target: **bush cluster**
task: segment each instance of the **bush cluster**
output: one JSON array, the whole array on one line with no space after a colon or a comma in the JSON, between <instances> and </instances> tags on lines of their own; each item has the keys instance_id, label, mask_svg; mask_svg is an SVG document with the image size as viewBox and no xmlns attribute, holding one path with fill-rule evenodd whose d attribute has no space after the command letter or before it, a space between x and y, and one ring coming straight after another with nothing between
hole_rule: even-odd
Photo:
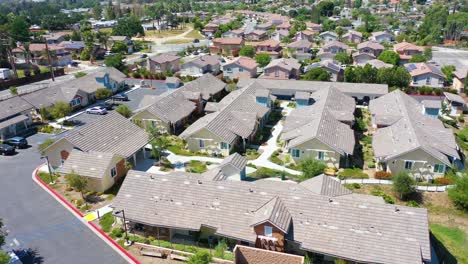
<instances>
[{"instance_id":1,"label":"bush cluster","mask_svg":"<svg viewBox=\"0 0 468 264\"><path fill-rule=\"evenodd\" d=\"M392 178L392 174L390 172L382 171L376 171L374 174L374 178L377 179L386 180L390 180Z\"/></svg>"}]
</instances>

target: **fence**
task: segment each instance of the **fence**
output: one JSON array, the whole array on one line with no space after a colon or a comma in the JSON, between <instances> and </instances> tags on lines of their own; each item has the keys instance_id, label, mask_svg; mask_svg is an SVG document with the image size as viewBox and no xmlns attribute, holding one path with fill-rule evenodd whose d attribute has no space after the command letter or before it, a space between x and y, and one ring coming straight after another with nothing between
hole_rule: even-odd
<instances>
[{"instance_id":1,"label":"fence","mask_svg":"<svg viewBox=\"0 0 468 264\"><path fill-rule=\"evenodd\" d=\"M48 72L45 73L40 73L36 75L32 75L28 77L26 77L15 79L8 80L0 82L0 91L5 90L12 86L19 86L28 84L48 79L51 77L50 73ZM58 77L59 76L65 75L64 69L63 68L59 68L59 69L54 70L54 76Z\"/></svg>"},{"instance_id":2,"label":"fence","mask_svg":"<svg viewBox=\"0 0 468 264\"><path fill-rule=\"evenodd\" d=\"M369 179L345 179L343 180L339 180L341 184L351 184L355 183L360 184L377 184L390 185L394 183L390 180ZM419 191L436 192L444 192L448 189L446 188L450 188L454 185L435 186L425 185L417 185L415 189Z\"/></svg>"}]
</instances>

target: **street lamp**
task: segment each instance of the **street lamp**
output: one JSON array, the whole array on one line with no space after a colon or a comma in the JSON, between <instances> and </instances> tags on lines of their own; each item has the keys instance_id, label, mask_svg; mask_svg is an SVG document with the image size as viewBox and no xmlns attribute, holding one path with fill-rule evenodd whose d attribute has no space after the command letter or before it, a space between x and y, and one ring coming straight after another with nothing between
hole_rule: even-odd
<instances>
[{"instance_id":1,"label":"street lamp","mask_svg":"<svg viewBox=\"0 0 468 264\"><path fill-rule=\"evenodd\" d=\"M132 243L128 238L128 234L127 230L125 214L124 210L123 209L115 212L116 215L122 213L123 217L123 221L125 234L125 240L126 240L124 245L126 246L130 246Z\"/></svg>"},{"instance_id":2,"label":"street lamp","mask_svg":"<svg viewBox=\"0 0 468 264\"><path fill-rule=\"evenodd\" d=\"M49 161L48 156L44 155L46 156L41 156L41 159L45 159L48 167L48 170L50 178L50 183L48 184L53 185L55 184L55 183L52 176L52 169L51 169Z\"/></svg>"}]
</instances>

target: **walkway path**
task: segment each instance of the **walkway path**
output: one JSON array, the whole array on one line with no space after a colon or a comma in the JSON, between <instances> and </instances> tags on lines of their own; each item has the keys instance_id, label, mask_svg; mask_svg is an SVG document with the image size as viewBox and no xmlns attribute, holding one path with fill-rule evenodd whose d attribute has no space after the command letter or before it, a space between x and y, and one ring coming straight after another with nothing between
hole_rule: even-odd
<instances>
[{"instance_id":1,"label":"walkway path","mask_svg":"<svg viewBox=\"0 0 468 264\"><path fill-rule=\"evenodd\" d=\"M351 184L355 183L360 184L376 184L389 185L393 184L393 181L389 180L369 179L349 179L339 180L338 178L334 178L342 184ZM447 189L452 187L452 185L440 186L419 185L417 185L415 189L419 191L438 192L445 192Z\"/></svg>"}]
</instances>

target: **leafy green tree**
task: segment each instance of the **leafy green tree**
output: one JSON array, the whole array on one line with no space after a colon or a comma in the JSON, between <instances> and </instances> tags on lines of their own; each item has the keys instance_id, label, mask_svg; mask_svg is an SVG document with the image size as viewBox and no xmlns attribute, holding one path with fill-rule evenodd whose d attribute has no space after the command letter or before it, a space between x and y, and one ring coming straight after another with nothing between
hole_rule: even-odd
<instances>
[{"instance_id":1,"label":"leafy green tree","mask_svg":"<svg viewBox=\"0 0 468 264\"><path fill-rule=\"evenodd\" d=\"M448 191L448 195L449 197L456 206L462 210L467 211L468 211L468 177L465 173L464 175L460 177L455 181L455 185L453 188L449 188Z\"/></svg>"},{"instance_id":2,"label":"leafy green tree","mask_svg":"<svg viewBox=\"0 0 468 264\"><path fill-rule=\"evenodd\" d=\"M10 262L10 257L7 252L0 250L0 264L9 264ZM5 239L6 233L7 232L3 231L3 221L0 217L0 249L5 243Z\"/></svg>"},{"instance_id":3,"label":"leafy green tree","mask_svg":"<svg viewBox=\"0 0 468 264\"><path fill-rule=\"evenodd\" d=\"M125 68L125 66L123 60L123 55L119 53L120 54L111 55L106 57L104 62L107 67L113 67L121 71Z\"/></svg>"},{"instance_id":4,"label":"leafy green tree","mask_svg":"<svg viewBox=\"0 0 468 264\"><path fill-rule=\"evenodd\" d=\"M211 262L212 258L212 257L208 252L204 251L198 251L198 252L191 256L189 258L187 263L190 264L208 264Z\"/></svg>"},{"instance_id":5,"label":"leafy green tree","mask_svg":"<svg viewBox=\"0 0 468 264\"><path fill-rule=\"evenodd\" d=\"M50 106L49 112L52 118L54 119L58 119L63 118L71 113L72 110L70 104L68 103L62 102L60 101L56 103L51 107Z\"/></svg>"},{"instance_id":6,"label":"leafy green tree","mask_svg":"<svg viewBox=\"0 0 468 264\"><path fill-rule=\"evenodd\" d=\"M391 87L396 87L403 88L408 87L411 81L411 76L408 72L403 66L398 66L400 67L386 68L382 68L378 69L377 78L377 83L388 84L390 88Z\"/></svg>"},{"instance_id":7,"label":"leafy green tree","mask_svg":"<svg viewBox=\"0 0 468 264\"><path fill-rule=\"evenodd\" d=\"M392 178L393 182L393 188L395 192L399 194L400 198L400 199L404 199L415 192L416 191L415 187L415 183L414 179L410 176L409 176L408 172L402 171Z\"/></svg>"},{"instance_id":8,"label":"leafy green tree","mask_svg":"<svg viewBox=\"0 0 468 264\"><path fill-rule=\"evenodd\" d=\"M137 17L132 15L132 16L122 18L118 20L118 24L117 26L113 28L112 34L114 35L131 37L137 35L137 34L144 35L144 30L141 23L140 19Z\"/></svg>"},{"instance_id":9,"label":"leafy green tree","mask_svg":"<svg viewBox=\"0 0 468 264\"><path fill-rule=\"evenodd\" d=\"M411 63L415 63L426 62L427 60L426 56L425 56L422 54L414 54L413 56L412 54L412 58L408 61Z\"/></svg>"},{"instance_id":10,"label":"leafy green tree","mask_svg":"<svg viewBox=\"0 0 468 264\"><path fill-rule=\"evenodd\" d=\"M447 22L445 28L444 34L446 39L449 40L455 40L457 41L461 39L463 30L466 29L466 25L468 25L468 12L456 12L458 13L450 14L447 18Z\"/></svg>"},{"instance_id":11,"label":"leafy green tree","mask_svg":"<svg viewBox=\"0 0 468 264\"><path fill-rule=\"evenodd\" d=\"M308 179L314 177L323 173L326 166L323 162L313 159L303 159L299 164L299 168L301 172L302 170L303 175L301 176L305 179Z\"/></svg>"},{"instance_id":12,"label":"leafy green tree","mask_svg":"<svg viewBox=\"0 0 468 264\"><path fill-rule=\"evenodd\" d=\"M119 42L115 42L111 49L112 52L116 53L120 53L124 54L127 53L128 49L127 45L125 43L118 41Z\"/></svg>"},{"instance_id":13,"label":"leafy green tree","mask_svg":"<svg viewBox=\"0 0 468 264\"><path fill-rule=\"evenodd\" d=\"M112 91L106 88L98 88L95 93L95 96L97 100L107 99L108 98L112 96Z\"/></svg>"},{"instance_id":14,"label":"leafy green tree","mask_svg":"<svg viewBox=\"0 0 468 264\"><path fill-rule=\"evenodd\" d=\"M87 48L83 49L83 50L80 55L80 60L85 61L89 60L91 56L90 51Z\"/></svg>"},{"instance_id":15,"label":"leafy green tree","mask_svg":"<svg viewBox=\"0 0 468 264\"><path fill-rule=\"evenodd\" d=\"M442 73L445 75L447 82L451 84L453 81L454 76L453 72L456 70L455 66L451 65L446 65L441 68Z\"/></svg>"},{"instance_id":16,"label":"leafy green tree","mask_svg":"<svg viewBox=\"0 0 468 264\"><path fill-rule=\"evenodd\" d=\"M389 50L385 50L376 58L386 63L392 64L394 65L398 65L400 58L399 54L393 51Z\"/></svg>"},{"instance_id":17,"label":"leafy green tree","mask_svg":"<svg viewBox=\"0 0 468 264\"><path fill-rule=\"evenodd\" d=\"M128 108L128 106L122 104L120 105L116 108L116 112L117 112L123 116L127 118L131 117L133 115L132 111Z\"/></svg>"},{"instance_id":18,"label":"leafy green tree","mask_svg":"<svg viewBox=\"0 0 468 264\"><path fill-rule=\"evenodd\" d=\"M422 25L418 28L418 38L422 40L426 39L430 43L441 43L443 40L442 32L445 27L447 22L448 12L448 6L441 4L437 4L430 6L425 12L425 14Z\"/></svg>"},{"instance_id":19,"label":"leafy green tree","mask_svg":"<svg viewBox=\"0 0 468 264\"><path fill-rule=\"evenodd\" d=\"M346 52L338 52L335 56L335 60L343 64L350 64L352 63L352 59L350 55Z\"/></svg>"},{"instance_id":20,"label":"leafy green tree","mask_svg":"<svg viewBox=\"0 0 468 264\"><path fill-rule=\"evenodd\" d=\"M88 181L86 177L83 177L77 174L73 171L70 173L65 175L65 178L68 185L73 188L77 191L81 193L82 199L85 201L87 210L89 208L87 202L87 201L84 196L84 191L86 191Z\"/></svg>"},{"instance_id":21,"label":"leafy green tree","mask_svg":"<svg viewBox=\"0 0 468 264\"><path fill-rule=\"evenodd\" d=\"M271 61L271 58L269 54L265 53L260 53L255 56L255 59L257 63L258 63L260 67L264 67L268 65Z\"/></svg>"},{"instance_id":22,"label":"leafy green tree","mask_svg":"<svg viewBox=\"0 0 468 264\"><path fill-rule=\"evenodd\" d=\"M255 57L255 49L254 47L250 45L245 45L247 46L242 47L239 52L239 55L242 56L253 58Z\"/></svg>"},{"instance_id":23,"label":"leafy green tree","mask_svg":"<svg viewBox=\"0 0 468 264\"><path fill-rule=\"evenodd\" d=\"M9 26L10 33L11 37L16 41L25 42L31 41L30 40L29 26L24 17L20 16L16 16L13 20Z\"/></svg>"},{"instance_id":24,"label":"leafy green tree","mask_svg":"<svg viewBox=\"0 0 468 264\"><path fill-rule=\"evenodd\" d=\"M18 95L18 92L17 87L13 86L9 87L9 89L10 93L14 96Z\"/></svg>"},{"instance_id":25,"label":"leafy green tree","mask_svg":"<svg viewBox=\"0 0 468 264\"><path fill-rule=\"evenodd\" d=\"M330 81L331 76L328 72L321 68L314 68L302 76L302 79L306 80L315 81Z\"/></svg>"}]
</instances>

